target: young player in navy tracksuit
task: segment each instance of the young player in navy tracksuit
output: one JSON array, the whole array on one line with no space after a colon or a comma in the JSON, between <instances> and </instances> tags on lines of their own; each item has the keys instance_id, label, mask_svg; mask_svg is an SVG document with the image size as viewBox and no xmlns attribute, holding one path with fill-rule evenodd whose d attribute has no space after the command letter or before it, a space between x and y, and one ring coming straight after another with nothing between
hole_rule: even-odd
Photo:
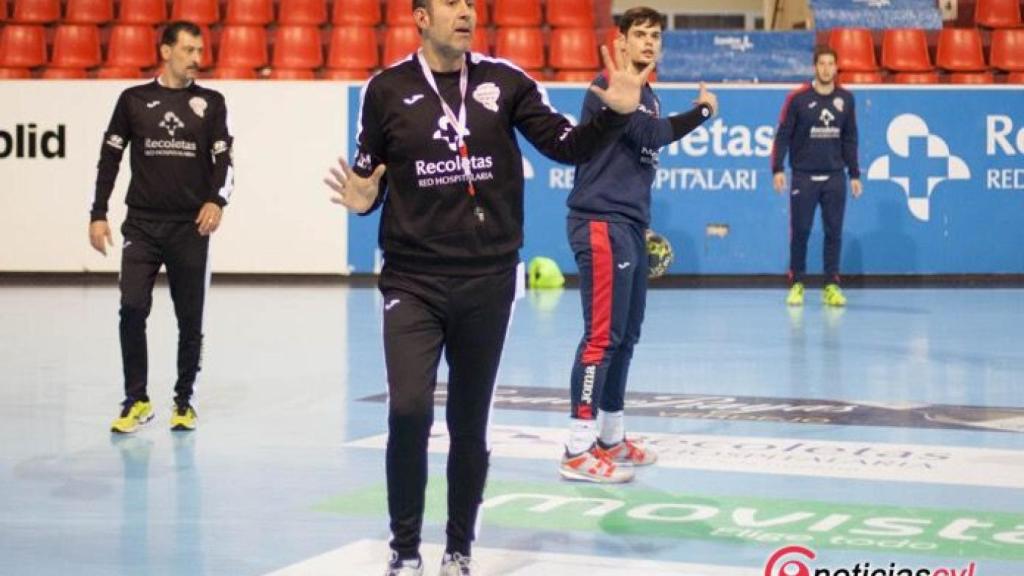
<instances>
[{"instance_id":1,"label":"young player in navy tracksuit","mask_svg":"<svg viewBox=\"0 0 1024 576\"><path fill-rule=\"evenodd\" d=\"M791 286L787 299L789 306L803 305L807 244L817 206L821 205L825 236L824 256L825 288L822 299L828 306L843 306L847 302L839 287L839 265L846 190L843 168L848 171L853 197L858 198L862 192L857 155L858 137L853 94L835 84L836 54L831 48L821 47L814 52L815 78L813 84L805 84L790 94L783 106L772 155L772 166L775 190L780 193L787 188L783 163L788 151L793 174L790 190L790 262L789 275Z\"/></svg>"},{"instance_id":2,"label":"young player in navy tracksuit","mask_svg":"<svg viewBox=\"0 0 1024 576\"><path fill-rule=\"evenodd\" d=\"M559 471L566 479L596 482L626 482L633 478L632 466L654 463L655 453L625 438L623 419L624 394L633 348L638 340L645 310L648 271L645 233L650 222L651 189L656 169L659 148L686 135L715 113L718 99L702 86L694 109L686 113L661 119L660 104L649 84L643 87L640 107L632 116L619 140L576 169L574 189L569 197L568 236L579 269L585 332L576 354L571 377L571 408L570 435ZM621 37L617 40L634 66L640 70L658 59L665 17L650 8L635 8L626 12L620 20ZM601 101L591 93L585 99L581 118L584 122L603 111ZM608 83L602 74L593 83L603 88ZM601 413L600 431L596 419Z\"/></svg>"}]
</instances>

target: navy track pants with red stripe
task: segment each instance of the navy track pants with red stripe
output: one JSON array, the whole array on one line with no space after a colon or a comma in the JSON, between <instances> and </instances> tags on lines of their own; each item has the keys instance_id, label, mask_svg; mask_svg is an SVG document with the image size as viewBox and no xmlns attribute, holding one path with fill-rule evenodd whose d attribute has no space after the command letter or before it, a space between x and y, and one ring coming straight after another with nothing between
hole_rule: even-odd
<instances>
[{"instance_id":1,"label":"navy track pants with red stripe","mask_svg":"<svg viewBox=\"0 0 1024 576\"><path fill-rule=\"evenodd\" d=\"M626 383L634 347L639 339L646 305L648 267L644 228L632 223L568 218L567 233L579 272L584 325L584 335L577 350L571 376L571 417L582 419L595 419L599 410L619 411L623 409Z\"/></svg>"}]
</instances>

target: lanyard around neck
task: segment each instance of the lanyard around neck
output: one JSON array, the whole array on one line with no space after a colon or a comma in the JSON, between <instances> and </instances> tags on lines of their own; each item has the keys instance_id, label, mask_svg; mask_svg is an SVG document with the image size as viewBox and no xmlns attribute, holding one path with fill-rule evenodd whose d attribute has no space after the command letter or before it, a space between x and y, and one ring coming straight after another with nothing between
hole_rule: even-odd
<instances>
[{"instance_id":1,"label":"lanyard around neck","mask_svg":"<svg viewBox=\"0 0 1024 576\"><path fill-rule=\"evenodd\" d=\"M466 94L468 86L468 67L463 59L460 71L459 87L460 93L460 104L458 117L455 115L451 108L441 95L432 71L427 63L422 48L417 52L417 57L426 80L440 101L441 107L449 122L458 133L457 148L461 161L463 172L466 178L469 195L475 198L476 193L471 166L468 148L465 142L465 137L468 133L466 107ZM478 218L483 214L478 211Z\"/></svg>"}]
</instances>

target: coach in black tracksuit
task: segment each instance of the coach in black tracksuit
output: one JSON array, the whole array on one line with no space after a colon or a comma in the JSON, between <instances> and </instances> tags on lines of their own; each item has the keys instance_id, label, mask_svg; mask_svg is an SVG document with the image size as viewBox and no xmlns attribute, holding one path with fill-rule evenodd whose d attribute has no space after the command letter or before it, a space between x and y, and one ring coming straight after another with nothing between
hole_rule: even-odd
<instances>
[{"instance_id":1,"label":"coach in black tracksuit","mask_svg":"<svg viewBox=\"0 0 1024 576\"><path fill-rule=\"evenodd\" d=\"M363 94L354 171L342 159L327 182L339 195L333 200L361 214L382 207L379 238L385 261L379 282L384 304L384 339L389 395L389 435L386 459L393 556L390 573L399 573L403 563L417 566L427 473L426 445L433 418L432 399L442 349L450 370L446 416L452 446L448 461L449 513L446 564L453 557L468 557L488 466L487 426L495 378L517 284L516 273L523 234L523 168L515 128L548 157L567 163L584 161L616 138L629 116L612 111L634 112L646 72L614 68L609 89L600 92L610 108L576 129L549 105L543 88L510 63L467 52L475 23L475 12L470 3L415 0L414 16L422 34L422 49L370 80Z\"/></svg>"},{"instance_id":2,"label":"coach in black tracksuit","mask_svg":"<svg viewBox=\"0 0 1024 576\"><path fill-rule=\"evenodd\" d=\"M112 237L106 219L108 204L125 147L131 144L131 179L126 198L128 209L121 231L124 238L120 276L120 330L125 388L124 419L136 401L148 405L146 321L151 308L153 284L161 265L165 265L179 328L178 376L175 388L176 413L191 411L190 401L200 364L204 300L209 278L208 253L209 235L216 230L232 190L233 178L225 99L220 93L198 86L193 80L203 48L199 29L190 23L169 24L160 43L165 66L160 76L152 82L127 89L120 96L102 143L90 229L91 245L105 254ZM114 432L132 432L132 422L115 422ZM194 411L182 415L184 428L194 427ZM146 420L145 410L131 418Z\"/></svg>"}]
</instances>

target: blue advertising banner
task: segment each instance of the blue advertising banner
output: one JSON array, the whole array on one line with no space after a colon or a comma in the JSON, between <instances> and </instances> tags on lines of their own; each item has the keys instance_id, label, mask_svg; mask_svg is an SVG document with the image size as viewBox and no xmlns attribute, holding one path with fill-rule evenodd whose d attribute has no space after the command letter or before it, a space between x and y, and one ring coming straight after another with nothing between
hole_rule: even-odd
<instances>
[{"instance_id":1,"label":"blue advertising banner","mask_svg":"<svg viewBox=\"0 0 1024 576\"><path fill-rule=\"evenodd\" d=\"M848 274L955 274L1024 273L1024 89L1000 87L968 89L953 88L859 87L854 90L860 134L859 156L865 195L847 202L841 270ZM792 87L711 86L720 99L721 113L681 141L663 148L653 192L653 227L672 242L676 257L669 274L782 274L788 265L788 195L773 192L769 161L779 110ZM522 257L546 256L554 258L566 273L577 270L565 236L566 199L572 187L573 168L549 161L522 140L526 170L526 231ZM354 272L373 272L377 232L377 216L350 218L349 259ZM697 92L694 86L656 86L665 114L688 110ZM578 114L585 91L582 87L549 87L551 104L573 117ZM822 231L817 219L808 252L808 272L821 272ZM356 126L358 88L353 88L350 126Z\"/></svg>"},{"instance_id":2,"label":"blue advertising banner","mask_svg":"<svg viewBox=\"0 0 1024 576\"><path fill-rule=\"evenodd\" d=\"M690 82L697 81L728 82L733 81L766 82L788 82L801 81L812 74L811 58L815 42L815 33L808 31L793 31L785 32L678 30L666 32L663 37L664 55L658 66L658 78L663 81Z\"/></svg>"},{"instance_id":3,"label":"blue advertising banner","mask_svg":"<svg viewBox=\"0 0 1024 576\"><path fill-rule=\"evenodd\" d=\"M898 28L911 28L942 29L942 17L935 0L811 0L810 5L814 18L815 28L819 30L854 27L875 29Z\"/></svg>"}]
</instances>

